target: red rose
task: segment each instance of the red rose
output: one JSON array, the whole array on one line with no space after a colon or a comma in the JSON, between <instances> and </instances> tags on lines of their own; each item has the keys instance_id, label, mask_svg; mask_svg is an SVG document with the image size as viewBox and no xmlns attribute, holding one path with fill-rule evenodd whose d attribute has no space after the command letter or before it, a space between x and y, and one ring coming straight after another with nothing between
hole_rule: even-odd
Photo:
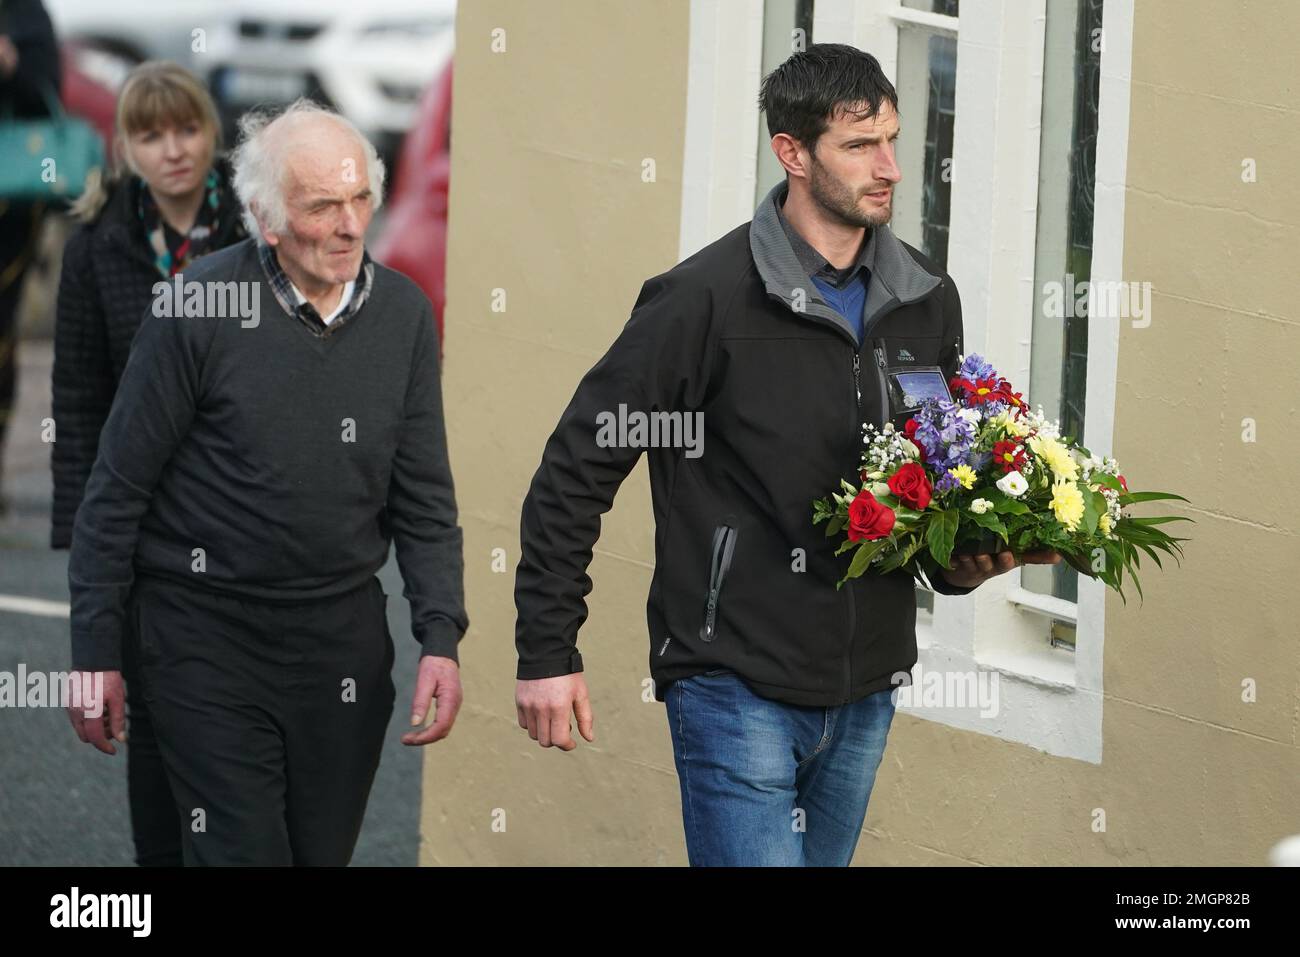
<instances>
[{"instance_id":1,"label":"red rose","mask_svg":"<svg viewBox=\"0 0 1300 957\"><path fill-rule=\"evenodd\" d=\"M1121 473L1117 478L1123 489L1125 493L1128 493L1129 491L1125 478Z\"/></svg>"},{"instance_id":2,"label":"red rose","mask_svg":"<svg viewBox=\"0 0 1300 957\"><path fill-rule=\"evenodd\" d=\"M918 427L918 423L914 418L910 418L906 423L902 432L903 436L911 442L917 450L920 458L924 462L927 458L927 452L925 448L915 437Z\"/></svg>"},{"instance_id":3,"label":"red rose","mask_svg":"<svg viewBox=\"0 0 1300 957\"><path fill-rule=\"evenodd\" d=\"M932 485L922 466L916 463L907 463L900 467L896 473L888 479L887 483L891 491L903 505L919 511L925 509L931 501Z\"/></svg>"},{"instance_id":4,"label":"red rose","mask_svg":"<svg viewBox=\"0 0 1300 957\"><path fill-rule=\"evenodd\" d=\"M888 535L894 526L896 518L893 510L876 500L870 492L863 488L849 507L849 519L848 538L853 541L879 539Z\"/></svg>"}]
</instances>

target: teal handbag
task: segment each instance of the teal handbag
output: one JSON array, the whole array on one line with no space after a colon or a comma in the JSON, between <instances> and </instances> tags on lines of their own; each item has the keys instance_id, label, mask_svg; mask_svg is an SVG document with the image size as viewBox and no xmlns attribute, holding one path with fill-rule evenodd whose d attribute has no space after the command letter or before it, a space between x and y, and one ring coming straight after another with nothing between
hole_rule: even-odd
<instances>
[{"instance_id":1,"label":"teal handbag","mask_svg":"<svg viewBox=\"0 0 1300 957\"><path fill-rule=\"evenodd\" d=\"M53 91L46 89L44 94L51 116L43 119L16 119L9 115L0 117L0 199L11 201L71 200L83 193L89 171L104 164L104 148L98 133L90 124L65 112Z\"/></svg>"}]
</instances>

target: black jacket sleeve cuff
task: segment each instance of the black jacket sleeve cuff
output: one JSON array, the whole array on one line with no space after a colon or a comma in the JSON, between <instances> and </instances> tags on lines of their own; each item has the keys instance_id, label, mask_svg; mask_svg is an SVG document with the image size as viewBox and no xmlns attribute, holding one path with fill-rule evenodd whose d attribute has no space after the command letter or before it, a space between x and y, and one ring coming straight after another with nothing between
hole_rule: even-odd
<instances>
[{"instance_id":1,"label":"black jacket sleeve cuff","mask_svg":"<svg viewBox=\"0 0 1300 957\"><path fill-rule=\"evenodd\" d=\"M931 590L938 594L954 596L964 596L974 591L977 586L957 586L949 583L939 570L936 569L932 571L927 570L926 576L931 586Z\"/></svg>"},{"instance_id":2,"label":"black jacket sleeve cuff","mask_svg":"<svg viewBox=\"0 0 1300 957\"><path fill-rule=\"evenodd\" d=\"M517 680L533 680L567 675L584 671L581 655L575 650L571 655L563 659L539 662L526 662L520 660L517 671Z\"/></svg>"}]
</instances>

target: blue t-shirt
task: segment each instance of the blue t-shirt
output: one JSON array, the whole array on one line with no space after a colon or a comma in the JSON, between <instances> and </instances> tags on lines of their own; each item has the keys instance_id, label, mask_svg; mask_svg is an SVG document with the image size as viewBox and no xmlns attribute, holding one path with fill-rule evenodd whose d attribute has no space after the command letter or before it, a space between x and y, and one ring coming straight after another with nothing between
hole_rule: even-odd
<instances>
[{"instance_id":1,"label":"blue t-shirt","mask_svg":"<svg viewBox=\"0 0 1300 957\"><path fill-rule=\"evenodd\" d=\"M847 320L852 328L856 339L860 346L863 337L864 329L863 317L869 279L869 273L865 268L858 272L856 277L843 288L837 288L819 276L811 277L824 300Z\"/></svg>"}]
</instances>

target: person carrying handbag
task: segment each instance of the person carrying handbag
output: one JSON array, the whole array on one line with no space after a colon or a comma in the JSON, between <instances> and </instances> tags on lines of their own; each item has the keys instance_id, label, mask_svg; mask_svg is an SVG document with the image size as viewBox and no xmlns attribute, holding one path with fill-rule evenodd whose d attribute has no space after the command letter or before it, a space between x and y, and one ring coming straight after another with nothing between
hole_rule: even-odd
<instances>
[{"instance_id":1,"label":"person carrying handbag","mask_svg":"<svg viewBox=\"0 0 1300 957\"><path fill-rule=\"evenodd\" d=\"M65 246L58 296L53 374L53 407L57 438L52 451L53 493L51 545L58 550L72 546L74 519L98 453L100 432L108 416L136 332L152 300L154 284L177 275L199 257L247 238L227 161L219 151L221 130L213 100L201 82L178 64L152 60L136 67L126 78L117 101L115 151L124 169L107 183L94 179L72 208L81 225ZM128 753L128 781L137 864L178 866L182 863L180 821L158 752L145 699L133 693L134 646L127 641L123 668L131 720Z\"/></svg>"},{"instance_id":2,"label":"person carrying handbag","mask_svg":"<svg viewBox=\"0 0 1300 957\"><path fill-rule=\"evenodd\" d=\"M3 0L0 4L0 123L46 118L50 115L49 97L57 98L60 87L60 60L51 21L40 0ZM5 439L16 392L17 313L24 278L34 256L46 207L44 201L0 195L0 483L3 479ZM5 497L0 487L0 516L6 511ZM9 164L15 158L0 154L0 164Z\"/></svg>"}]
</instances>

